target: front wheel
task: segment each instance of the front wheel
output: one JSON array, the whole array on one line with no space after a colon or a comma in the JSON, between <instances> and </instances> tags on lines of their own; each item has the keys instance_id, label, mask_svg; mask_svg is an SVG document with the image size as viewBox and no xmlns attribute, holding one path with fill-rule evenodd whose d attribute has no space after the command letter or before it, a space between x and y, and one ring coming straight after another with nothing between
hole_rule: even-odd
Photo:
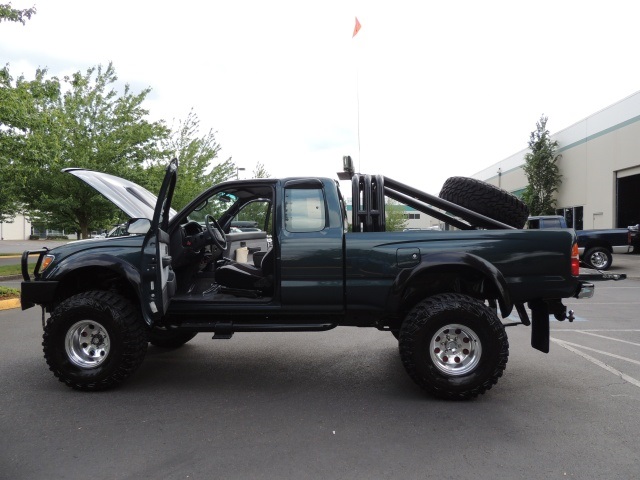
<instances>
[{"instance_id":1,"label":"front wheel","mask_svg":"<svg viewBox=\"0 0 640 480\"><path fill-rule=\"evenodd\" d=\"M147 347L147 336L146 327L139 313L129 301L119 295L104 291L89 291L71 297L65 300L56 307L46 324L43 336L44 357L50 369L60 381L75 389L88 391L108 389L121 383L139 367L145 355Z\"/></svg>"},{"instance_id":2,"label":"front wheel","mask_svg":"<svg viewBox=\"0 0 640 480\"><path fill-rule=\"evenodd\" d=\"M590 267L599 270L605 270L609 269L612 263L613 258L611 253L606 248L602 247L593 247L586 252L584 256L584 262Z\"/></svg>"},{"instance_id":3,"label":"front wheel","mask_svg":"<svg viewBox=\"0 0 640 480\"><path fill-rule=\"evenodd\" d=\"M504 327L493 310L474 298L459 294L439 294L422 301L410 312L403 323L400 333L399 348L403 365L413 380L427 392L437 397L449 399L468 399L484 393L496 384L505 369L508 358L508 340Z\"/></svg>"}]
</instances>

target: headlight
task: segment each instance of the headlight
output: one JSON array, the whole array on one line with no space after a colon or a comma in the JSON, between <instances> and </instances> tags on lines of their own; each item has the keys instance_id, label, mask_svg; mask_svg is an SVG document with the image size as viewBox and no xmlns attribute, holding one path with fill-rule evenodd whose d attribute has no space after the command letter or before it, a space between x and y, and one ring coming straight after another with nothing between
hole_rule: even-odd
<instances>
[{"instance_id":1,"label":"headlight","mask_svg":"<svg viewBox=\"0 0 640 480\"><path fill-rule=\"evenodd\" d=\"M48 268L55 258L55 256L49 254L44 256L39 271L42 272Z\"/></svg>"}]
</instances>

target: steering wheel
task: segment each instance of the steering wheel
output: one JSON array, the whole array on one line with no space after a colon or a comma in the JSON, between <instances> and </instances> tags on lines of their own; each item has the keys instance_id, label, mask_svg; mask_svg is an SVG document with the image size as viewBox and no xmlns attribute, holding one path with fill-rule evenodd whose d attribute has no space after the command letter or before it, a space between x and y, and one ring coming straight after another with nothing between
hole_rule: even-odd
<instances>
[{"instance_id":1,"label":"steering wheel","mask_svg":"<svg viewBox=\"0 0 640 480\"><path fill-rule=\"evenodd\" d=\"M211 214L207 214L204 219L208 234L212 237L213 241L217 247L224 251L228 246L226 235L217 221Z\"/></svg>"}]
</instances>

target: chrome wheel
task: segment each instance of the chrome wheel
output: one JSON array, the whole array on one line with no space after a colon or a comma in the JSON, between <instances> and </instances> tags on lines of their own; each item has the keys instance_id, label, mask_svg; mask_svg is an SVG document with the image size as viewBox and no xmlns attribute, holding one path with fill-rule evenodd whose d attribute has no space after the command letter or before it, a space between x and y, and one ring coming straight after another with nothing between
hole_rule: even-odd
<instances>
[{"instance_id":1,"label":"chrome wheel","mask_svg":"<svg viewBox=\"0 0 640 480\"><path fill-rule=\"evenodd\" d=\"M429 345L431 358L434 364L442 373L452 376L461 376L467 374L476 368L480 360L482 349L481 343L475 332L471 329L463 325L455 324L449 324L439 329L433 336Z\"/></svg>"},{"instance_id":2,"label":"chrome wheel","mask_svg":"<svg viewBox=\"0 0 640 480\"><path fill-rule=\"evenodd\" d=\"M65 338L65 350L70 361L78 367L88 369L94 368L102 364L108 356L110 348L110 338L105 328L100 324L91 320L82 320L71 326L67 332Z\"/></svg>"},{"instance_id":3,"label":"chrome wheel","mask_svg":"<svg viewBox=\"0 0 640 480\"><path fill-rule=\"evenodd\" d=\"M601 251L596 251L589 256L588 263L597 269L602 269L606 267L609 261L608 256L605 252Z\"/></svg>"}]
</instances>

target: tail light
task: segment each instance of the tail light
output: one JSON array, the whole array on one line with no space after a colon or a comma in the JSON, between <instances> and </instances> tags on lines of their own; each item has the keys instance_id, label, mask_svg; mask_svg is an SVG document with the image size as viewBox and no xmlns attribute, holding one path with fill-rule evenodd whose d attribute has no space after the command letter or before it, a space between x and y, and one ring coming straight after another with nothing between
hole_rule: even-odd
<instances>
[{"instance_id":1,"label":"tail light","mask_svg":"<svg viewBox=\"0 0 640 480\"><path fill-rule=\"evenodd\" d=\"M571 274L574 276L579 276L580 262L579 255L579 251L577 243L574 243L572 247L571 258Z\"/></svg>"}]
</instances>

